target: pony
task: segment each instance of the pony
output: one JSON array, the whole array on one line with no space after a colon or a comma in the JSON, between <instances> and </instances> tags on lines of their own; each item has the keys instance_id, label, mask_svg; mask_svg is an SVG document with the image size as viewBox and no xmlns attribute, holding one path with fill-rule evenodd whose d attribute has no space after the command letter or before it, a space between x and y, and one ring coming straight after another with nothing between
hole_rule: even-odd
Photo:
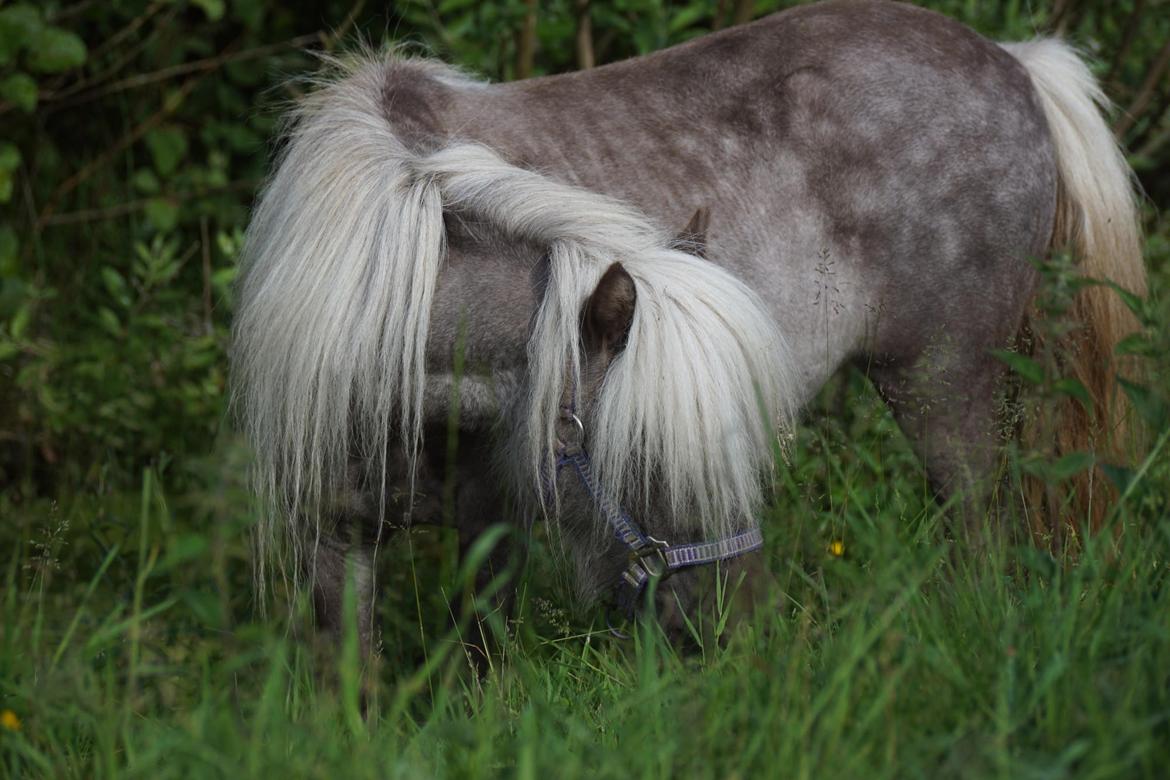
<instances>
[{"instance_id":1,"label":"pony","mask_svg":"<svg viewBox=\"0 0 1170 780\"><path fill-rule=\"evenodd\" d=\"M369 54L340 63L290 113L274 172L262 191L246 236L231 357L235 403L256 456L253 482L265 508L258 533L260 561L277 555L313 593L320 627L338 631L348 569L356 576L360 645L369 654L375 634L373 556L387 529L419 522L453 521L468 542L499 517L552 520L583 599L599 599L616 588L632 608L647 582L674 575L660 591L682 606L693 605L697 564L718 560L746 568L759 559L758 517L776 454L802 407L841 366L862 364L917 452L939 500L956 502L960 529L985 515L1000 440L997 401L1007 368L992 352L1012 345L1026 323L1040 274L1031 259L1072 251L1083 274L1146 292L1132 174L1102 115L1107 101L1077 52L1055 38L1001 46L932 11L892 2L830 1L796 8L645 56L580 72L491 85L431 59ZM1113 390L1113 346L1137 324L1111 290L1090 285L1076 299L1077 328L1062 357L1091 394L1093 412L1061 420L1061 436L1108 452L1125 414ZM823 275L832 274L832 300L822 295Z\"/></svg>"}]
</instances>

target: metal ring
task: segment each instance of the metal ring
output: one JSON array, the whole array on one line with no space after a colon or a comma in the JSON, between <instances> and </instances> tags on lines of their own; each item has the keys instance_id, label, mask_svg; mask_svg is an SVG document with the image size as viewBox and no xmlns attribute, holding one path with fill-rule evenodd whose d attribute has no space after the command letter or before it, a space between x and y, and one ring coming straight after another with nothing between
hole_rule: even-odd
<instances>
[{"instance_id":1,"label":"metal ring","mask_svg":"<svg viewBox=\"0 0 1170 780\"><path fill-rule=\"evenodd\" d=\"M556 443L559 448L566 450L571 447L583 448L585 442L586 436L585 428L583 423L577 415L570 412L562 412L561 416L561 420L572 425L576 428L577 436L575 442L567 442L557 436Z\"/></svg>"}]
</instances>

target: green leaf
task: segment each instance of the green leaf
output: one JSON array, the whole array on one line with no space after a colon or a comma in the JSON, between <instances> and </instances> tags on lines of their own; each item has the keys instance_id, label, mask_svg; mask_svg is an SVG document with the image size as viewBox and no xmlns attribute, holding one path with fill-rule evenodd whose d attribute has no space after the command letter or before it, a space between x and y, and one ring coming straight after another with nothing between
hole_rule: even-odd
<instances>
[{"instance_id":1,"label":"green leaf","mask_svg":"<svg viewBox=\"0 0 1170 780\"><path fill-rule=\"evenodd\" d=\"M115 269L108 267L103 267L100 272L106 289L117 302L124 307L129 307L131 300L128 287L123 277Z\"/></svg>"},{"instance_id":2,"label":"green leaf","mask_svg":"<svg viewBox=\"0 0 1170 780\"><path fill-rule=\"evenodd\" d=\"M1092 413L1092 400L1088 391L1080 381L1074 378L1063 378L1054 383L1053 390L1057 393L1071 397L1079 401L1086 412Z\"/></svg>"},{"instance_id":3,"label":"green leaf","mask_svg":"<svg viewBox=\"0 0 1170 780\"><path fill-rule=\"evenodd\" d=\"M11 143L0 142L0 203L7 203L11 198L14 186L15 172L21 162L21 155L19 149Z\"/></svg>"},{"instance_id":4,"label":"green leaf","mask_svg":"<svg viewBox=\"0 0 1170 780\"><path fill-rule=\"evenodd\" d=\"M224 71L233 83L243 86L256 86L261 84L269 74L269 68L262 59L257 58L253 60L237 60L228 62L224 67Z\"/></svg>"},{"instance_id":5,"label":"green leaf","mask_svg":"<svg viewBox=\"0 0 1170 780\"><path fill-rule=\"evenodd\" d=\"M9 33L19 35L28 40L41 32L45 28L41 12L35 5L25 3L17 3L0 10L0 32Z\"/></svg>"},{"instance_id":6,"label":"green leaf","mask_svg":"<svg viewBox=\"0 0 1170 780\"><path fill-rule=\"evenodd\" d=\"M186 97L185 91L176 88L168 90L164 93L163 104L163 109L168 113L174 113L181 107Z\"/></svg>"},{"instance_id":7,"label":"green leaf","mask_svg":"<svg viewBox=\"0 0 1170 780\"><path fill-rule=\"evenodd\" d=\"M31 319L31 304L26 303L19 308L15 314L10 324L10 331L11 335L14 340L20 340L26 331Z\"/></svg>"},{"instance_id":8,"label":"green leaf","mask_svg":"<svg viewBox=\"0 0 1170 780\"><path fill-rule=\"evenodd\" d=\"M1140 333L1133 333L1121 339L1117 344L1114 349L1115 354L1122 355L1141 355L1148 354L1151 346L1149 340L1145 334Z\"/></svg>"},{"instance_id":9,"label":"green leaf","mask_svg":"<svg viewBox=\"0 0 1170 780\"><path fill-rule=\"evenodd\" d=\"M203 10L205 14L210 21L218 21L223 17L225 10L225 4L224 0L192 0L192 3Z\"/></svg>"},{"instance_id":10,"label":"green leaf","mask_svg":"<svg viewBox=\"0 0 1170 780\"><path fill-rule=\"evenodd\" d=\"M19 149L14 145L10 143L0 141L0 171L13 171L18 167L22 158Z\"/></svg>"},{"instance_id":11,"label":"green leaf","mask_svg":"<svg viewBox=\"0 0 1170 780\"><path fill-rule=\"evenodd\" d=\"M1007 350L993 350L992 354L1007 365L1024 380L1032 384L1039 385L1044 381L1044 371L1041 365L1031 357L1015 352Z\"/></svg>"},{"instance_id":12,"label":"green leaf","mask_svg":"<svg viewBox=\"0 0 1170 780\"><path fill-rule=\"evenodd\" d=\"M263 147L263 139L245 125L230 123L222 123L216 128L218 135L226 141L233 151L244 153L254 153Z\"/></svg>"},{"instance_id":13,"label":"green leaf","mask_svg":"<svg viewBox=\"0 0 1170 780\"><path fill-rule=\"evenodd\" d=\"M26 48L40 33L43 27L40 11L31 5L18 4L0 9L0 66L12 61L20 50Z\"/></svg>"},{"instance_id":14,"label":"green leaf","mask_svg":"<svg viewBox=\"0 0 1170 780\"><path fill-rule=\"evenodd\" d=\"M152 198L147 203L145 209L146 216L154 227L161 232L165 232L174 228L177 222L178 214L178 209L176 204L166 198Z\"/></svg>"},{"instance_id":15,"label":"green leaf","mask_svg":"<svg viewBox=\"0 0 1170 780\"><path fill-rule=\"evenodd\" d=\"M437 12L441 15L447 14L470 6L474 6L480 0L444 0L438 4Z\"/></svg>"},{"instance_id":16,"label":"green leaf","mask_svg":"<svg viewBox=\"0 0 1170 780\"><path fill-rule=\"evenodd\" d=\"M1139 416L1155 430L1159 431L1163 429L1170 420L1170 407L1165 400L1150 388L1144 385L1138 384L1122 378L1118 378L1119 383Z\"/></svg>"},{"instance_id":17,"label":"green leaf","mask_svg":"<svg viewBox=\"0 0 1170 780\"><path fill-rule=\"evenodd\" d=\"M1146 307L1143 299L1112 281L1108 280L1099 281L1099 283L1111 289L1119 296L1130 311L1140 320L1144 317Z\"/></svg>"},{"instance_id":18,"label":"green leaf","mask_svg":"<svg viewBox=\"0 0 1170 780\"><path fill-rule=\"evenodd\" d=\"M259 0L234 0L232 6L233 16L249 29L254 30L259 28L264 18L264 7Z\"/></svg>"},{"instance_id":19,"label":"green leaf","mask_svg":"<svg viewBox=\"0 0 1170 780\"><path fill-rule=\"evenodd\" d=\"M81 38L72 32L58 28L44 28L33 40L29 48L28 65L34 71L44 73L58 73L78 67L85 62L87 53L85 45Z\"/></svg>"},{"instance_id":20,"label":"green leaf","mask_svg":"<svg viewBox=\"0 0 1170 780\"><path fill-rule=\"evenodd\" d=\"M671 18L668 25L669 33L676 34L684 30L697 22L701 19L705 18L708 12L707 8L701 4L694 4L681 10Z\"/></svg>"},{"instance_id":21,"label":"green leaf","mask_svg":"<svg viewBox=\"0 0 1170 780\"><path fill-rule=\"evenodd\" d=\"M234 258L238 252L242 243L240 236L224 231L219 231L216 236L216 243L217 247L222 254L228 257Z\"/></svg>"},{"instance_id":22,"label":"green leaf","mask_svg":"<svg viewBox=\"0 0 1170 780\"><path fill-rule=\"evenodd\" d=\"M121 324L117 316L110 308L104 306L99 308L98 313L99 321L107 332L112 335L119 337L122 335L121 328Z\"/></svg>"},{"instance_id":23,"label":"green leaf","mask_svg":"<svg viewBox=\"0 0 1170 780\"><path fill-rule=\"evenodd\" d=\"M1116 487L1120 492L1124 492L1133 480L1135 476L1135 472L1129 468L1124 466L1102 463L1100 467L1107 477Z\"/></svg>"},{"instance_id":24,"label":"green leaf","mask_svg":"<svg viewBox=\"0 0 1170 780\"><path fill-rule=\"evenodd\" d=\"M154 130L147 134L145 140L155 166L158 172L164 176L173 173L187 152L187 142L184 134L181 129L173 126L166 126Z\"/></svg>"},{"instance_id":25,"label":"green leaf","mask_svg":"<svg viewBox=\"0 0 1170 780\"><path fill-rule=\"evenodd\" d=\"M36 81L25 73L13 73L0 82L0 98L11 103L27 113L34 111L38 100L38 91Z\"/></svg>"},{"instance_id":26,"label":"green leaf","mask_svg":"<svg viewBox=\"0 0 1170 780\"><path fill-rule=\"evenodd\" d=\"M148 168L140 168L134 172L131 178L131 182L135 189L143 194L152 195L160 192L160 184L159 180L152 169Z\"/></svg>"},{"instance_id":27,"label":"green leaf","mask_svg":"<svg viewBox=\"0 0 1170 780\"><path fill-rule=\"evenodd\" d=\"M1024 545L1018 550L1019 560L1027 569L1045 579L1050 579L1057 573L1059 566L1050 552L1031 545Z\"/></svg>"},{"instance_id":28,"label":"green leaf","mask_svg":"<svg viewBox=\"0 0 1170 780\"><path fill-rule=\"evenodd\" d=\"M1025 471L1034 475L1049 483L1055 483L1063 481L1092 466L1095 461L1094 456L1087 452L1076 452L1062 457L1053 462L1038 457L1021 462L1021 468Z\"/></svg>"},{"instance_id":29,"label":"green leaf","mask_svg":"<svg viewBox=\"0 0 1170 780\"><path fill-rule=\"evenodd\" d=\"M208 548L208 542L204 537L198 534L182 534L168 542L166 553L154 569L154 573L162 573L200 557Z\"/></svg>"},{"instance_id":30,"label":"green leaf","mask_svg":"<svg viewBox=\"0 0 1170 780\"><path fill-rule=\"evenodd\" d=\"M456 40L463 39L469 36L472 30L476 25L476 18L474 12L469 11L461 14L451 21L446 26L446 32L451 38Z\"/></svg>"},{"instance_id":31,"label":"green leaf","mask_svg":"<svg viewBox=\"0 0 1170 780\"><path fill-rule=\"evenodd\" d=\"M1093 454L1088 452L1075 452L1062 457L1047 466L1045 470L1050 481L1061 481L1066 480L1091 467L1095 461Z\"/></svg>"},{"instance_id":32,"label":"green leaf","mask_svg":"<svg viewBox=\"0 0 1170 780\"><path fill-rule=\"evenodd\" d=\"M196 618L206 625L216 627L221 626L226 623L220 601L215 595L206 591L193 589L186 589L181 592L181 600Z\"/></svg>"},{"instance_id":33,"label":"green leaf","mask_svg":"<svg viewBox=\"0 0 1170 780\"><path fill-rule=\"evenodd\" d=\"M6 224L0 226L0 279L16 276L17 271L17 261L19 249L19 242L12 227Z\"/></svg>"}]
</instances>

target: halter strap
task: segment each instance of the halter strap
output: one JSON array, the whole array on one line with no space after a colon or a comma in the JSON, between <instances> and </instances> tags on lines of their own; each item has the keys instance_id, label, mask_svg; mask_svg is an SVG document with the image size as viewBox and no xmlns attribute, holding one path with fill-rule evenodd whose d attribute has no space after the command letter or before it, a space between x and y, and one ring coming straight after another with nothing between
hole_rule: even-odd
<instances>
[{"instance_id":1,"label":"halter strap","mask_svg":"<svg viewBox=\"0 0 1170 780\"><path fill-rule=\"evenodd\" d=\"M615 586L615 601L627 615L633 614L647 585L653 580L663 580L683 569L730 559L760 549L763 544L763 536L758 526L718 540L673 545L646 534L630 516L602 487L593 473L589 456L584 444L584 425L571 409L563 409L561 414L579 430L581 441L571 444L557 441L556 470L571 468L601 514L612 528L615 538L627 547L630 553L629 562Z\"/></svg>"}]
</instances>

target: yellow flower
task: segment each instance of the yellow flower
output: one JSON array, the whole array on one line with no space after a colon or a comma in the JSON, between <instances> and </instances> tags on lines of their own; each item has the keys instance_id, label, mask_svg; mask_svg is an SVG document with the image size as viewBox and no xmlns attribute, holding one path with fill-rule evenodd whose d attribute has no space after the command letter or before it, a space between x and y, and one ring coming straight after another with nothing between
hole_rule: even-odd
<instances>
[{"instance_id":1,"label":"yellow flower","mask_svg":"<svg viewBox=\"0 0 1170 780\"><path fill-rule=\"evenodd\" d=\"M0 710L0 727L12 731L20 731L22 727L22 722L15 712L9 709Z\"/></svg>"},{"instance_id":2,"label":"yellow flower","mask_svg":"<svg viewBox=\"0 0 1170 780\"><path fill-rule=\"evenodd\" d=\"M845 550L845 546L843 540L832 540L828 547L828 551L832 556L837 557L843 556Z\"/></svg>"}]
</instances>

